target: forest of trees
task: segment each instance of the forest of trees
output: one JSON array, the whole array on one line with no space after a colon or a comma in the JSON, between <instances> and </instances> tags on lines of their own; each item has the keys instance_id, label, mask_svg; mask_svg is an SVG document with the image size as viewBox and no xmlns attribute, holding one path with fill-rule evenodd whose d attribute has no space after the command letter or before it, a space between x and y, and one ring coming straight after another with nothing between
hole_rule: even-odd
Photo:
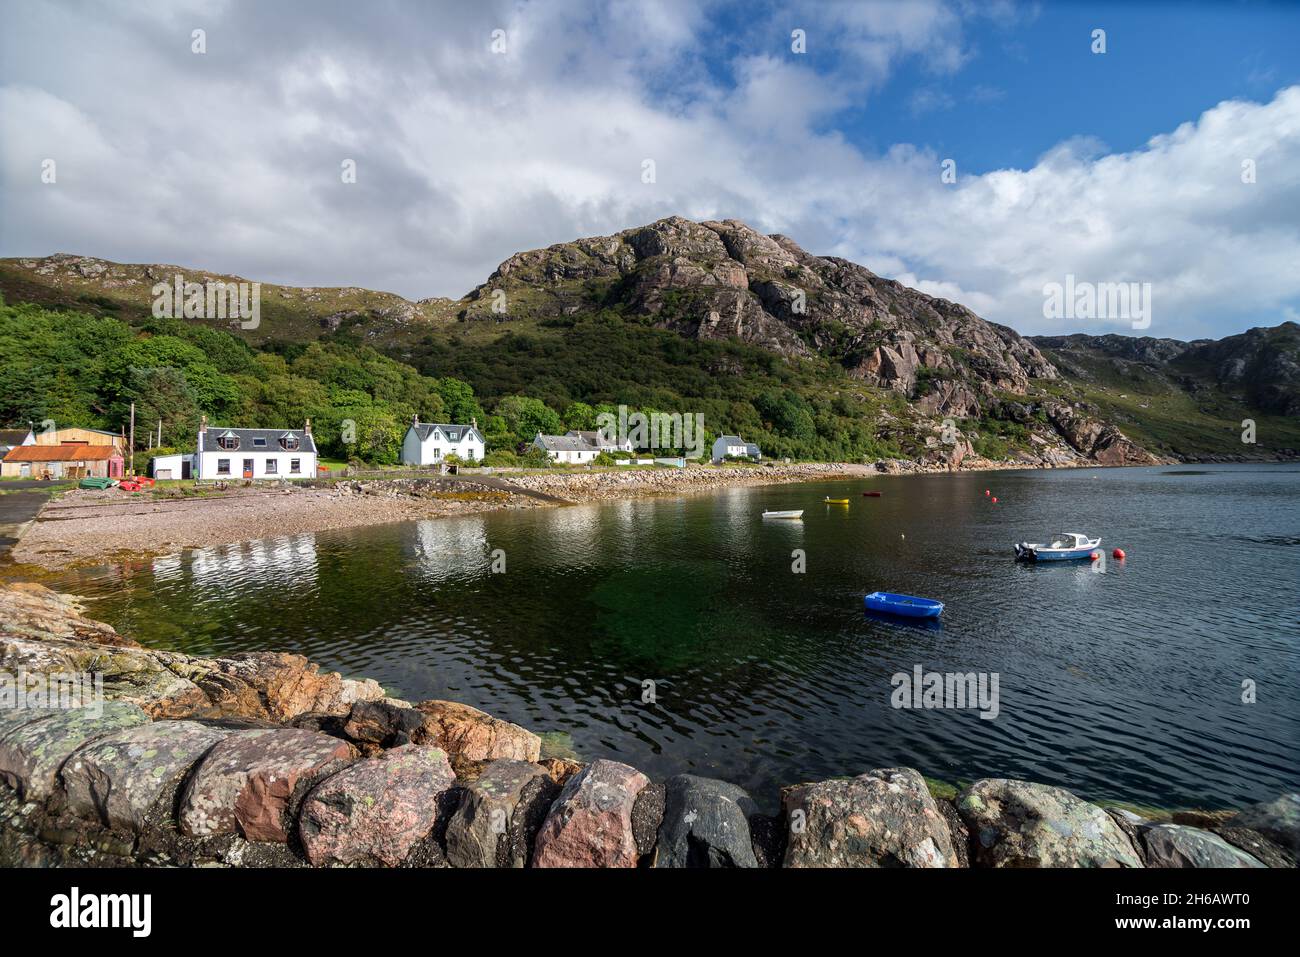
<instances>
[{"instance_id":1,"label":"forest of trees","mask_svg":"<svg viewBox=\"0 0 1300 957\"><path fill-rule=\"evenodd\" d=\"M45 421L117 430L126 423L131 402L135 402L138 448L161 418L163 447L192 449L201 414L215 426L297 428L309 417L322 455L385 464L396 462L407 425L417 413L422 421L465 422L476 419L491 452L505 460L537 434L596 428L598 414L623 404L642 412L703 413L708 443L720 432L736 432L761 445L766 455L839 460L894 452L874 438L874 409L861 394L833 393L818 372L740 344L702 343L597 316L536 338L509 333L479 347L429 339L411 359L424 373L358 342L342 339L252 347L233 334L180 319L145 319L132 326L116 318L0 302L0 427Z\"/></svg>"}]
</instances>

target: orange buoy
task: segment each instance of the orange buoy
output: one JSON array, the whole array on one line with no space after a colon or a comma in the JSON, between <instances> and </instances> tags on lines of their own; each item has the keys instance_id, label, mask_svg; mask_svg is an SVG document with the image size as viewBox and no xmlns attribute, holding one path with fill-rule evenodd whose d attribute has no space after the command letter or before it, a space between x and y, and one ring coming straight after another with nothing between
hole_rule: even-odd
<instances>
[{"instance_id":1,"label":"orange buoy","mask_svg":"<svg viewBox=\"0 0 1300 957\"><path fill-rule=\"evenodd\" d=\"M1113 557L1117 560L1124 560L1126 556L1125 552L1119 548L1115 548L1112 553Z\"/></svg>"},{"instance_id":2,"label":"orange buoy","mask_svg":"<svg viewBox=\"0 0 1300 957\"><path fill-rule=\"evenodd\" d=\"M1100 553L1096 551L1093 551L1090 556L1090 560L1097 561L1100 557Z\"/></svg>"}]
</instances>

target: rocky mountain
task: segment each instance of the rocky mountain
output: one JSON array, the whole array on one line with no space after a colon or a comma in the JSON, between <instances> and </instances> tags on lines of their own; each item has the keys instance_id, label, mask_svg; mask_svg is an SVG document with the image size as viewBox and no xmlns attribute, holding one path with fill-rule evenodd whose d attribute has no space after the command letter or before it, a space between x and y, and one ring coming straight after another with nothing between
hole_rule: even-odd
<instances>
[{"instance_id":1,"label":"rocky mountain","mask_svg":"<svg viewBox=\"0 0 1300 957\"><path fill-rule=\"evenodd\" d=\"M493 320L573 313L592 306L609 306L652 319L656 326L699 339L739 339L788 356L820 356L838 361L852 377L911 396L924 379L928 385L918 403L927 413L965 417L978 414L981 399L992 399L999 392L1025 393L1032 379L1055 379L1056 369L1033 344L1012 330L985 321L960 304L933 298L841 258L811 256L785 235L765 236L738 220L696 222L673 216L640 228L516 254L467 296L459 315L466 320Z\"/></svg>"},{"instance_id":2,"label":"rocky mountain","mask_svg":"<svg viewBox=\"0 0 1300 957\"><path fill-rule=\"evenodd\" d=\"M1293 455L1300 441L1300 325L1286 321L1278 326L1257 328L1219 340L1184 341L1146 337L1074 335L1030 338L1080 392L1098 397L1105 414L1119 423L1132 418L1144 420L1138 430L1155 428L1155 444L1180 457L1252 458ZM1252 448L1240 439L1245 421L1256 422L1260 436ZM1160 418L1178 418L1186 429L1170 429Z\"/></svg>"},{"instance_id":3,"label":"rocky mountain","mask_svg":"<svg viewBox=\"0 0 1300 957\"><path fill-rule=\"evenodd\" d=\"M1194 392L1199 389L1216 388L1233 393L1247 406L1280 415L1300 415L1300 323L1286 322L1272 328L1257 328L1219 340L1184 341L1143 337L1073 335L1060 337L1033 337L1030 341L1050 351L1077 377L1088 377L1086 359L1108 361L1117 372L1130 371L1136 365L1166 379L1171 386Z\"/></svg>"},{"instance_id":4,"label":"rocky mountain","mask_svg":"<svg viewBox=\"0 0 1300 957\"><path fill-rule=\"evenodd\" d=\"M1131 465L1206 452L1238 453L1229 435L1243 409L1279 419L1268 446L1247 454L1281 454L1300 440L1284 421L1298 410L1297 325L1259 329L1218 342L1076 336L1029 339L980 317L960 304L929 296L844 259L811 255L786 235L765 235L736 220L695 222L671 216L651 224L511 255L480 285L459 300L419 300L356 288L310 289L262 285L263 323L257 330L230 329L258 345L323 340L371 345L430 374L465 377L485 399L522 392L545 397L558 409L565 401L617 402L633 382L640 396L706 397L707 389L686 382L702 373L740 383L753 381L755 361L725 352L737 343L798 369L802 392L850 401L836 416L874 416L878 438L905 453L952 464L977 453L1046 464L1084 460ZM60 256L0 260L0 290L8 301L111 314L137 324L148 320L151 287L182 272L189 281L241 281L236 277L159 265L123 265L88 257ZM576 332L593 319L626 330L615 362L624 369L646 359L646 368L624 380L604 381L559 360L598 341ZM679 366L650 373L648 349L667 354ZM699 342L698 351L677 356L663 337ZM530 368L525 361L544 352L553 358Z\"/></svg>"}]
</instances>

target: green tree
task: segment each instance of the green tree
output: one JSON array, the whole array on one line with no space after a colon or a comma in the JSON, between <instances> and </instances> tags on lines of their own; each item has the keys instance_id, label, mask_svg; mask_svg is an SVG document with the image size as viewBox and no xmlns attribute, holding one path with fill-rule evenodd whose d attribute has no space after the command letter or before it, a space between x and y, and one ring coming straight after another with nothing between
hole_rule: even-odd
<instances>
[{"instance_id":1,"label":"green tree","mask_svg":"<svg viewBox=\"0 0 1300 957\"><path fill-rule=\"evenodd\" d=\"M501 417L516 443L524 443L531 442L539 432L545 434L558 434L564 432L564 425L559 415L541 400L521 395L504 396L498 403L494 412Z\"/></svg>"}]
</instances>

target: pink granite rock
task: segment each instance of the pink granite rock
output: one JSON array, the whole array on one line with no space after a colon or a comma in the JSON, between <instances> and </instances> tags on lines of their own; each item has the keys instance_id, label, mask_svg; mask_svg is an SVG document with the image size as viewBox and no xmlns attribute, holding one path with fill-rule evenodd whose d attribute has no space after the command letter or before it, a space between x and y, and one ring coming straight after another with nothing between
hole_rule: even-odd
<instances>
[{"instance_id":1,"label":"pink granite rock","mask_svg":"<svg viewBox=\"0 0 1300 957\"><path fill-rule=\"evenodd\" d=\"M215 746L198 766L182 797L179 820L181 833L194 837L210 837L238 831L249 841L287 842L295 798L316 782L338 770L357 755L350 743L312 731L293 729L260 729L233 733Z\"/></svg>"},{"instance_id":2,"label":"pink granite rock","mask_svg":"<svg viewBox=\"0 0 1300 957\"><path fill-rule=\"evenodd\" d=\"M298 829L306 853L312 864L360 864L396 866L401 863L416 842L425 836L435 824L439 796L455 779L444 750L418 745L405 745L352 765L319 783L303 802Z\"/></svg>"},{"instance_id":3,"label":"pink granite rock","mask_svg":"<svg viewBox=\"0 0 1300 957\"><path fill-rule=\"evenodd\" d=\"M635 867L639 859L632 826L632 809L639 792L650 783L646 776L628 765L608 760L597 760L570 778L545 820L537 839L533 862L533 867Z\"/></svg>"}]
</instances>

